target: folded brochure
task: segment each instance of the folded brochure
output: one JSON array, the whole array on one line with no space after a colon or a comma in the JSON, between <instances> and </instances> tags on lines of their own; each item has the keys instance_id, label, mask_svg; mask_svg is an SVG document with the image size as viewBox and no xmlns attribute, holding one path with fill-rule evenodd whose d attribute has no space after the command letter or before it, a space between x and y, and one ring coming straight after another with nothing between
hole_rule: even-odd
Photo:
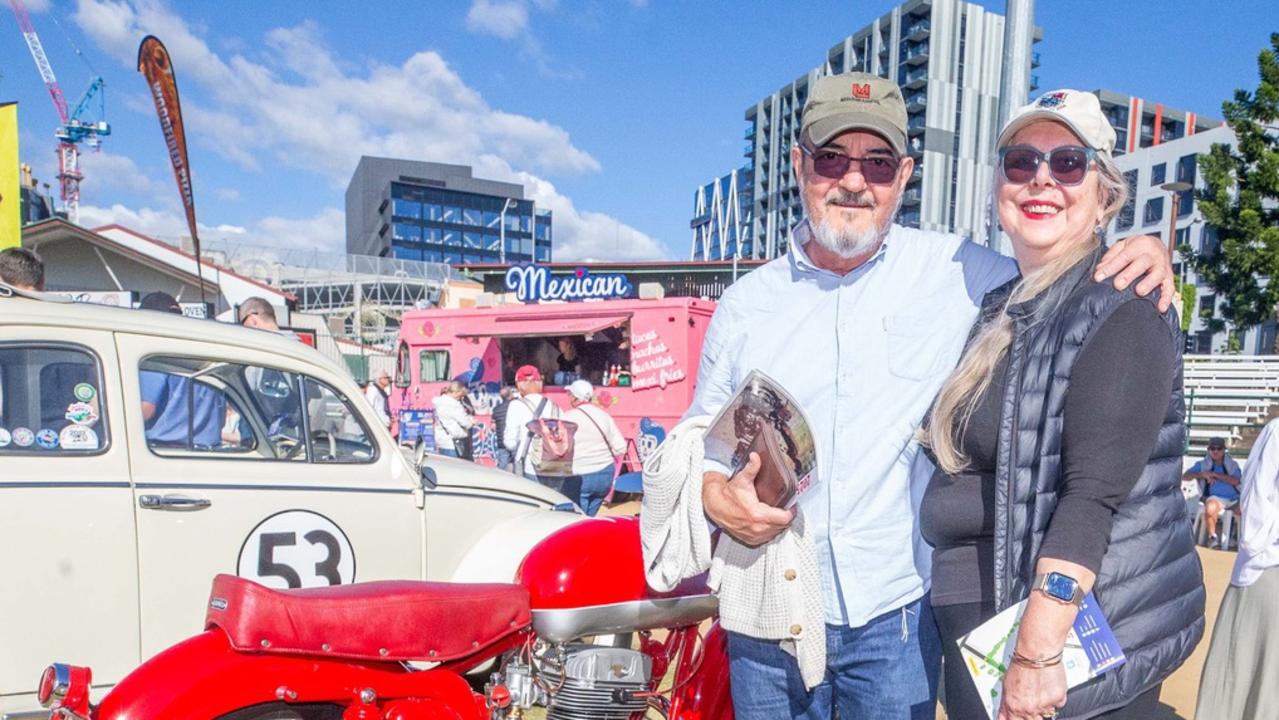
<instances>
[{"instance_id":1,"label":"folded brochure","mask_svg":"<svg viewBox=\"0 0 1279 720\"><path fill-rule=\"evenodd\" d=\"M1010 664L1020 622L1027 603L1023 601L1006 609L959 640L960 652L988 713L992 720L996 717L1001 699L1003 677ZM1125 662L1125 657L1093 595L1088 593L1067 636L1062 659L1068 688L1076 687Z\"/></svg>"},{"instance_id":2,"label":"folded brochure","mask_svg":"<svg viewBox=\"0 0 1279 720\"><path fill-rule=\"evenodd\" d=\"M810 424L794 398L778 383L759 370L753 370L713 420L705 436L705 458L726 466L734 474L746 466L751 452L758 453L762 464L755 480L756 491L761 501L783 509L794 504L802 494L811 489L816 463L815 444Z\"/></svg>"}]
</instances>

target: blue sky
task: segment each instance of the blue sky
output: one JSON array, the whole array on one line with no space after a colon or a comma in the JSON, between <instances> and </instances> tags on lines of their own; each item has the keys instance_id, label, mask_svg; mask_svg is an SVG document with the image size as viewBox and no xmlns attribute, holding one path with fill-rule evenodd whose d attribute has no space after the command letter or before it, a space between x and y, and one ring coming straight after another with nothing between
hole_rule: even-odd
<instances>
[{"instance_id":1,"label":"blue sky","mask_svg":"<svg viewBox=\"0 0 1279 720\"><path fill-rule=\"evenodd\" d=\"M828 47L894 6L891 0L827 2L676 2L660 0L478 0L359 3L281 1L29 0L27 4L69 101L74 105L92 76L72 42L107 80L107 116L114 128L101 153L83 156L82 221L88 225L117 222L170 239L186 232L155 114L134 63L138 41L149 32L161 37L174 57L184 106L202 237L338 251L343 245L343 190L361 152L476 165L479 175L525 183L528 193L555 212L558 259L687 257L693 189L743 162L744 108L818 63ZM1035 22L1043 27L1041 87L1107 88L1218 117L1221 103L1239 87L1256 88L1256 56L1279 26L1279 6L1270 0L1152 1L1038 0ZM21 153L42 180L53 183L55 113L12 18L0 19L0 101L19 100ZM1003 13L1004 0L983 0L982 6Z\"/></svg>"}]
</instances>

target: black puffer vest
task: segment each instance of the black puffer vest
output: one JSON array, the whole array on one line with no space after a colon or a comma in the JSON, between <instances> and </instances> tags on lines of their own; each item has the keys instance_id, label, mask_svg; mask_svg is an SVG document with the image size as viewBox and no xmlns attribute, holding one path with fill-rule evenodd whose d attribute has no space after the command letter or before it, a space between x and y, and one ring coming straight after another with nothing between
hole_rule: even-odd
<instances>
[{"instance_id":1,"label":"black puffer vest","mask_svg":"<svg viewBox=\"0 0 1279 720\"><path fill-rule=\"evenodd\" d=\"M1164 679L1190 655L1204 632L1205 589L1181 487L1184 417L1180 329L1171 310L1162 316L1172 329L1176 355L1174 388L1154 450L1128 498L1116 512L1107 549L1093 591L1128 659L1124 665L1069 691L1062 718L1086 718L1125 704ZM1064 301L1051 308L1040 307L1040 298L1008 308L1014 320L1014 336L1009 349L998 440L994 542L994 592L997 611L1027 598L1043 536L1055 511L1061 474L1063 412L1073 364L1091 337L1116 308L1135 297L1131 289L1118 293L1109 282L1098 284L1091 279L1100 250L1065 273L1058 287L1072 288ZM1008 287L987 297L987 312L1007 297Z\"/></svg>"}]
</instances>

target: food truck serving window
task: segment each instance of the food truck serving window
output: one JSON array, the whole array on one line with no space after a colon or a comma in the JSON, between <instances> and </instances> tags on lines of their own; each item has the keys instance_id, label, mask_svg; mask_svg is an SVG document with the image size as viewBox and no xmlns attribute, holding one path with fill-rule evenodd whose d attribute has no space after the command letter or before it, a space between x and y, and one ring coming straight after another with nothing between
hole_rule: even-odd
<instances>
[{"instance_id":1,"label":"food truck serving window","mask_svg":"<svg viewBox=\"0 0 1279 720\"><path fill-rule=\"evenodd\" d=\"M419 367L420 383L449 381L450 361L450 356L448 349L429 349L420 351L419 356Z\"/></svg>"},{"instance_id":2,"label":"food truck serving window","mask_svg":"<svg viewBox=\"0 0 1279 720\"><path fill-rule=\"evenodd\" d=\"M579 378L586 379L596 386L629 384L630 359L630 320L626 319L614 326L583 333L564 334L555 336L537 335L523 337L507 335L500 336L500 348L504 361L503 383L514 383L513 371L523 365L532 365L540 369L547 385L564 386Z\"/></svg>"}]
</instances>

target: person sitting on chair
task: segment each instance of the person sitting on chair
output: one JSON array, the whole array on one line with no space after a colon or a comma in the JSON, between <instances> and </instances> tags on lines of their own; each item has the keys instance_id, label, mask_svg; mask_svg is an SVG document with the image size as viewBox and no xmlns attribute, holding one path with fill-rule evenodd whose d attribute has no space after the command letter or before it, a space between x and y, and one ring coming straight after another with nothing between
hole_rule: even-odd
<instances>
[{"instance_id":1,"label":"person sitting on chair","mask_svg":"<svg viewBox=\"0 0 1279 720\"><path fill-rule=\"evenodd\" d=\"M1223 511L1228 509L1237 514L1237 505L1240 497L1239 488L1242 475L1240 467L1226 451L1224 437L1214 437L1210 439L1205 457L1190 467L1182 477L1200 481L1205 484L1202 520L1206 527L1209 546L1215 543L1218 547L1226 547L1229 543L1229 538L1216 539L1218 517Z\"/></svg>"}]
</instances>

